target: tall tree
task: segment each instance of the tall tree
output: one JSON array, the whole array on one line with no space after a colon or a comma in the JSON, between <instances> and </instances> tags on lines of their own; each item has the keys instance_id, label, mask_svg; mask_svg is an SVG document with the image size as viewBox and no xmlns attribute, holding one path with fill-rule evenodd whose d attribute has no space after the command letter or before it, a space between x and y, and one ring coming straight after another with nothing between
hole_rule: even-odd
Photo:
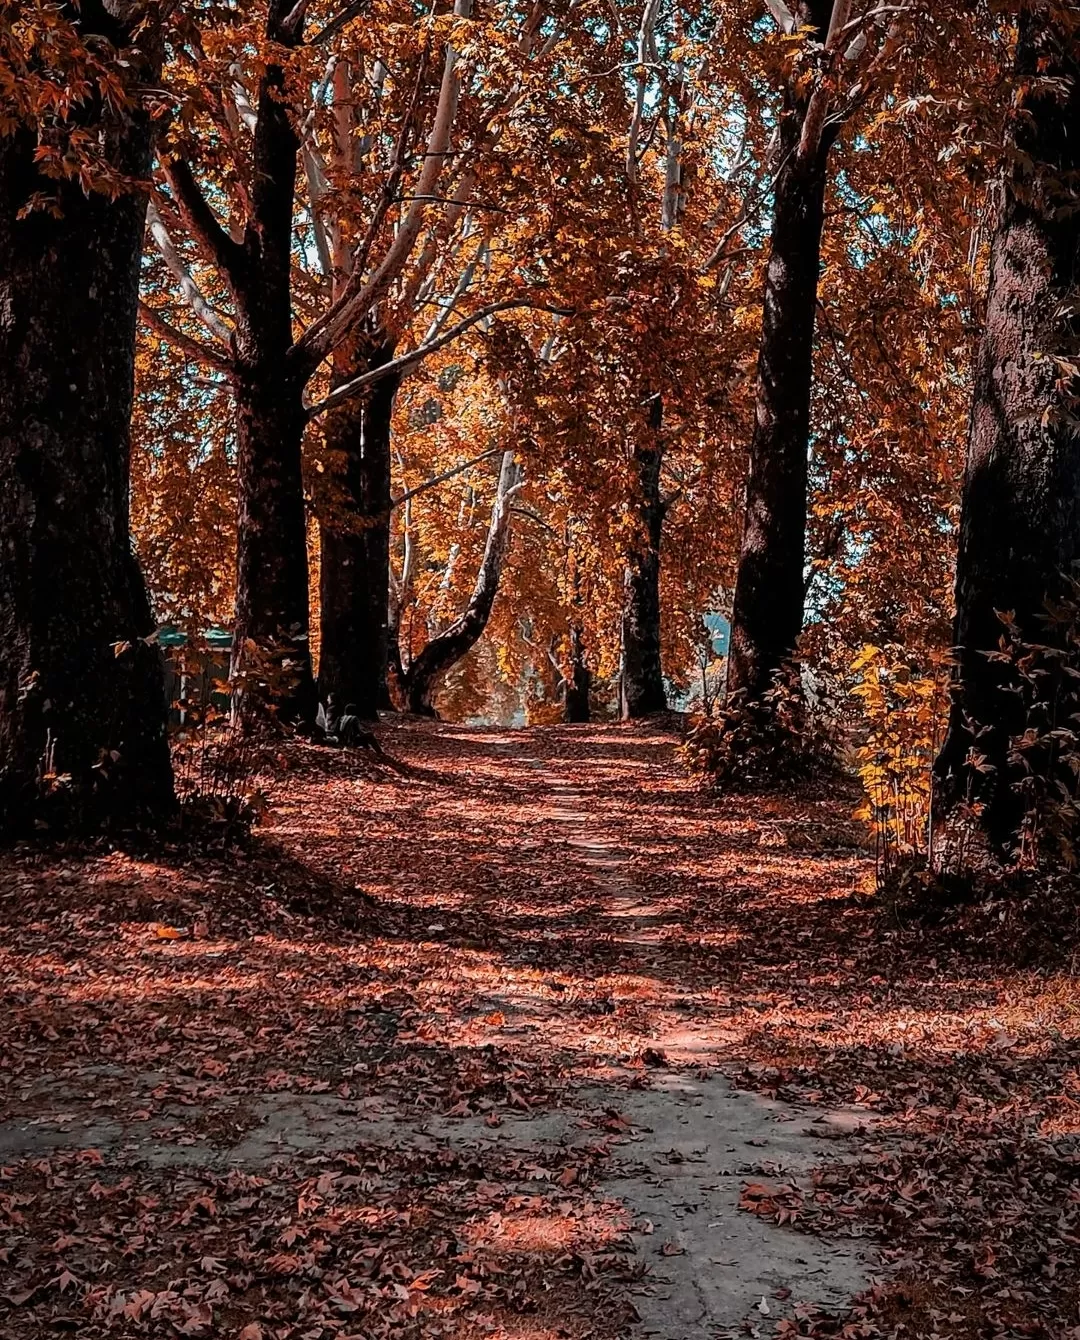
<instances>
[{"instance_id":1,"label":"tall tree","mask_svg":"<svg viewBox=\"0 0 1080 1340\"><path fill-rule=\"evenodd\" d=\"M638 495L638 531L628 548L621 630L620 714L624 720L637 719L663 710L667 704L662 670L660 580L661 544L666 507L661 495L661 468L664 456L661 435L663 404L659 394L652 396L648 416L648 437L634 446L634 462Z\"/></svg>"},{"instance_id":2,"label":"tall tree","mask_svg":"<svg viewBox=\"0 0 1080 1340\"><path fill-rule=\"evenodd\" d=\"M950 729L936 766L950 800L972 795L985 802L984 821L989 834L1003 847L1013 835L1021 813L1008 758L1010 735L1023 729L1023 707L1010 663L992 656L1003 632L998 612L1011 612L1020 640L1040 644L1054 637L1042 618L1046 601L1060 594L1062 575L1080 560L1080 436L1077 431L1080 262L1080 16L1075 6L1027 0L1020 13L1015 65L1017 88L1006 148L1008 162L992 249L986 320L977 361L965 474L957 571L954 640L959 653Z\"/></svg>"},{"instance_id":3,"label":"tall tree","mask_svg":"<svg viewBox=\"0 0 1080 1340\"><path fill-rule=\"evenodd\" d=\"M154 627L143 579L130 547L128 494L136 312L152 126L136 88L153 86L159 37L140 5L86 3L78 7L43 7L6 31L0 59L25 102L0 137L0 494L0 825L17 828L66 810L83 822L163 814L173 805L161 656L148 640ZM57 52L66 53L67 65L49 64ZM55 108L73 102L67 121Z\"/></svg>"},{"instance_id":4,"label":"tall tree","mask_svg":"<svg viewBox=\"0 0 1080 1340\"><path fill-rule=\"evenodd\" d=\"M470 0L455 0L452 14L420 17L403 6L400 21L370 29L360 21L361 5L249 0L220 31L202 32L192 17L168 71L179 107L162 163L154 238L170 280L142 310L155 332L231 384L237 408L238 469L237 582L233 668L240 701L268 700L286 713L310 718L316 701L308 636L309 609L302 462L303 429L317 416L330 415L332 451L354 456L338 473L340 536L350 530L342 515L352 505L352 529L372 529L371 543L361 549L329 542L325 583L352 589L324 605L326 620L345 620L339 628L322 630L333 657L364 629L381 642L384 619L365 617L387 599L387 454L347 447L365 410L347 411L347 402L387 378L371 407L422 357L494 313L529 303L521 263L502 275L514 295L449 321L470 286L478 244L473 203L483 156L491 152L524 94L522 81L486 88L456 46L470 29ZM533 48L517 49L520 17L499 9L487 20L496 62L512 49L522 64ZM381 664L378 650L364 645L353 652L361 667ZM323 365L330 362L331 392L312 405ZM463 71L479 95L463 108ZM374 561L379 571L354 572L357 558ZM308 199L301 202L296 191L302 161ZM410 324L419 314L418 339L410 344ZM365 683L355 693L368 703L374 695ZM340 575L334 569L339 556L353 566Z\"/></svg>"},{"instance_id":5,"label":"tall tree","mask_svg":"<svg viewBox=\"0 0 1080 1340\"><path fill-rule=\"evenodd\" d=\"M233 144L241 136L241 117L250 138L250 180L244 185L245 216L240 227L223 228L187 157L171 149L163 155L162 168L171 203L202 255L215 266L232 300L233 326L231 333L190 280L183 290L209 334L230 349L212 353L208 360L229 376L235 400L237 449L237 560L232 671L236 684L233 703L240 719L248 725L270 701L287 717L312 718L316 704L310 654L306 530L302 476L302 443L307 417L303 392L316 363L296 352L292 326L292 244L299 147L294 89L283 55L302 46L305 6L269 0L257 40L267 56L259 67L254 102L249 102L236 72L226 94L232 115L226 124ZM154 233L165 250L171 245L164 223Z\"/></svg>"},{"instance_id":6,"label":"tall tree","mask_svg":"<svg viewBox=\"0 0 1080 1340\"><path fill-rule=\"evenodd\" d=\"M784 80L771 168L773 172L770 252L765 274L754 419L745 492L743 531L733 602L731 639L727 671L727 691L758 705L784 662L794 653L804 618L808 472L816 310L830 150L855 108L864 104L890 66L905 19L910 22L910 7L899 6L891 23L887 6L852 19L853 0L803 0L790 7L781 0L766 0L785 36L804 38Z\"/></svg>"},{"instance_id":7,"label":"tall tree","mask_svg":"<svg viewBox=\"0 0 1080 1340\"><path fill-rule=\"evenodd\" d=\"M389 536L391 501L391 428L394 399L401 378L391 375L375 383L366 397L357 397L326 417L325 459L328 487L321 490L326 504L318 509L320 544L320 609L319 698L325 703L330 695L364 719L375 720L379 709L389 705L387 683L390 650L388 632L389 580ZM347 377L362 366L379 368L393 357L393 347L385 344L374 353L346 359Z\"/></svg>"},{"instance_id":8,"label":"tall tree","mask_svg":"<svg viewBox=\"0 0 1080 1340\"><path fill-rule=\"evenodd\" d=\"M592 676L586 660L581 625L573 622L569 630L569 668L563 683L563 720L570 724L580 724L589 722L591 718L591 705L590 701Z\"/></svg>"},{"instance_id":9,"label":"tall tree","mask_svg":"<svg viewBox=\"0 0 1080 1340\"><path fill-rule=\"evenodd\" d=\"M734 596L726 691L757 702L769 687L782 662L793 653L802 626L804 610L804 574L813 345L828 155L839 125L815 125L810 111L824 92L794 71L785 83L779 126L770 252L765 278L756 403L745 497L743 533ZM838 0L804 0L780 20L791 32L804 31L808 41L829 50L828 25L842 29L849 6Z\"/></svg>"}]
</instances>

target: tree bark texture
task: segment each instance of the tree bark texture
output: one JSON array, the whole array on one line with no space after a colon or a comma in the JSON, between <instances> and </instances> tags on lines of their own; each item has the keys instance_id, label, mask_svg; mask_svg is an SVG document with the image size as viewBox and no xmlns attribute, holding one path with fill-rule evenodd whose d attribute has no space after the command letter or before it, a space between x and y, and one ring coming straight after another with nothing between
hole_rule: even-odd
<instances>
[{"instance_id":1,"label":"tree bark texture","mask_svg":"<svg viewBox=\"0 0 1080 1340\"><path fill-rule=\"evenodd\" d=\"M326 703L330 694L362 719L375 720L379 709L389 705L387 677L390 655L388 624L391 487L391 427L394 399L401 379L389 376L374 383L369 396L350 401L330 412L325 428L328 464L324 503L320 516L320 602L321 606L319 696ZM393 347L385 346L363 359L363 368L354 356L340 360L339 382L344 382L393 358Z\"/></svg>"},{"instance_id":2,"label":"tree bark texture","mask_svg":"<svg viewBox=\"0 0 1080 1340\"><path fill-rule=\"evenodd\" d=\"M316 702L309 639L309 602L306 524L302 471L302 445L307 416L302 394L312 368L300 365L292 348L291 255L299 141L291 119L285 70L270 62L260 80L254 148L253 215L240 244L222 243L224 264L235 299L238 528L233 664L235 717L249 727L270 709L286 720L314 720ZM268 36L286 46L299 42L300 30L284 26L289 4L273 0L268 18Z\"/></svg>"},{"instance_id":3,"label":"tree bark texture","mask_svg":"<svg viewBox=\"0 0 1080 1340\"><path fill-rule=\"evenodd\" d=\"M662 669L661 646L660 570L662 533L666 507L661 497L660 478L664 447L660 438L662 419L662 400L657 394L650 405L648 441L635 447L634 458L638 483L639 533L627 554L621 634L622 664L620 687L620 711L623 720L638 719L665 709L667 705Z\"/></svg>"},{"instance_id":4,"label":"tree bark texture","mask_svg":"<svg viewBox=\"0 0 1080 1340\"><path fill-rule=\"evenodd\" d=\"M1007 758L1010 736L1024 728L1024 711L1013 666L989 659L1004 631L996 612L1012 611L1021 641L1045 644L1052 636L1041 618L1047 600L1061 594L1062 575L1080 560L1080 436L1076 428L1080 389L1076 375L1063 374L1056 358L1075 361L1080 341L1077 302L1080 274L1080 39L1068 21L1033 3L1021 12L1016 64L1020 92L1010 131L1012 167L1007 174L992 249L986 323L977 360L965 473L956 578L955 641L958 659L950 727L936 767L947 803L969 796L985 803L984 824L995 841L1006 843L1019 823L1020 808ZM982 756L993 772L971 767L968 751Z\"/></svg>"},{"instance_id":5,"label":"tree bark texture","mask_svg":"<svg viewBox=\"0 0 1080 1340\"><path fill-rule=\"evenodd\" d=\"M146 639L155 625L129 535L129 443L140 257L147 199L135 190L112 199L39 176L34 161L37 134L28 126L0 137L0 534L0 826L17 831L40 823L124 823L169 812L174 803L167 739L163 665L160 654ZM149 120L137 111L108 111L91 102L76 110L75 118L99 136L110 164L133 180L147 178L151 139ZM126 45L121 16L87 4L81 26ZM18 217L36 192L55 197L60 217L42 209ZM140 78L152 77L146 55L133 55Z\"/></svg>"},{"instance_id":6,"label":"tree bark texture","mask_svg":"<svg viewBox=\"0 0 1080 1340\"><path fill-rule=\"evenodd\" d=\"M766 274L758 363L755 414L746 487L743 530L734 596L726 693L758 704L783 664L794 653L804 618L804 582L809 444L815 322L828 155L837 128L828 129L808 157L798 153L808 104L806 96L790 86L786 91L780 126L779 170L775 181L770 253ZM833 5L816 2L791 8L819 41L824 39Z\"/></svg>"}]
</instances>

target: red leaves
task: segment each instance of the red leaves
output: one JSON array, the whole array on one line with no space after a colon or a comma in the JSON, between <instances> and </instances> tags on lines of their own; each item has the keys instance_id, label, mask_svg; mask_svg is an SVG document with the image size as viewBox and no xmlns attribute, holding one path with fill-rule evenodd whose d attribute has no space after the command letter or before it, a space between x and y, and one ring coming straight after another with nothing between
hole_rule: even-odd
<instances>
[{"instance_id":1,"label":"red leaves","mask_svg":"<svg viewBox=\"0 0 1080 1340\"><path fill-rule=\"evenodd\" d=\"M174 1222L186 1227L194 1220L201 1216L212 1218L217 1215L217 1204L211 1196L204 1194L195 1197L186 1207Z\"/></svg>"},{"instance_id":2,"label":"red leaves","mask_svg":"<svg viewBox=\"0 0 1080 1340\"><path fill-rule=\"evenodd\" d=\"M749 1182L742 1187L739 1204L740 1208L763 1218L770 1219L779 1224L793 1224L802 1214L804 1202L802 1194L791 1183Z\"/></svg>"},{"instance_id":3,"label":"red leaves","mask_svg":"<svg viewBox=\"0 0 1080 1340\"><path fill-rule=\"evenodd\" d=\"M424 780L371 782L295 750L276 853L261 839L243 860L16 855L0 872L6 914L0 1060L28 1154L0 1173L0 1292L32 1339L50 1334L53 1316L76 1316L85 1340L190 1334L232 1340L293 1340L314 1329L397 1340L501 1325L535 1300L569 1330L618 1331L603 1311L627 1263L611 1245L620 1210L596 1200L606 1157L630 1131L617 1095L629 1078L655 1085L717 1053L733 1062L743 1085L832 1114L813 1131L838 1140L836 1159L798 1187L766 1163L740 1188L742 1210L795 1231L879 1234L929 1285L931 1301L905 1308L884 1294L842 1324L770 1294L771 1319L793 1336L971 1336L976 1313L990 1336L1021 1335L1035 1320L1062 1336L1080 1256L1080 1180L1072 1146L1080 1086L1074 982L999 969L944 931L898 932L852 891L863 865L858 852L795 840L832 823L828 804L729 798L721 812L685 787L662 739L602 728L564 747L558 732L521 737L589 797L587 824L621 851L634 902L611 904L602 879L564 843L556 845L542 776L530 769L523 798L520 761L447 729L407 728L392 749L423 771ZM570 1083L606 1093L583 1101L557 1157L533 1145ZM360 931L338 919L360 881L376 911ZM192 926L201 916L215 936L158 944L150 926ZM670 1273L687 1266L667 1224L655 1236ZM757 841L762 824L782 825L789 840L773 848ZM411 1127L430 1127L421 1153L397 1145Z\"/></svg>"}]
</instances>

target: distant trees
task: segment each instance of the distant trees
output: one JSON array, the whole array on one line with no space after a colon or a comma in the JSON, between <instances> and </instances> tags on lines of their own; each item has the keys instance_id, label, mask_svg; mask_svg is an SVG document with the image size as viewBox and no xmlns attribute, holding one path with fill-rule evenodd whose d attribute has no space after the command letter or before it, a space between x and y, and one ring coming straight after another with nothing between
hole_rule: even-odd
<instances>
[{"instance_id":1,"label":"distant trees","mask_svg":"<svg viewBox=\"0 0 1080 1340\"><path fill-rule=\"evenodd\" d=\"M434 715L434 695L444 675L472 649L486 628L500 584L511 537L512 504L523 486L523 475L511 449L502 453L484 549L472 592L462 612L446 627L434 635L408 662L401 665L400 688L407 710L423 715Z\"/></svg>"},{"instance_id":2,"label":"distant trees","mask_svg":"<svg viewBox=\"0 0 1080 1340\"><path fill-rule=\"evenodd\" d=\"M1015 664L996 654L1004 629L998 612L1011 615L1020 643L1052 644L1056 635L1045 617L1047 603L1063 595L1063 578L1080 558L1080 396L1078 295L1080 288L1080 15L1075 6L1031 2L1021 8L1015 66L1015 100L1010 119L1000 202L992 247L986 317L976 363L956 575L956 691L948 735L936 765L948 799L980 799L987 830L1002 845L1014 835L1020 815L1016 770L1009 758L1010 738L1025 728Z\"/></svg>"},{"instance_id":3,"label":"distant trees","mask_svg":"<svg viewBox=\"0 0 1080 1340\"><path fill-rule=\"evenodd\" d=\"M27 15L28 27L6 27L0 56L16 99L0 129L0 563L0 827L18 829L60 821L125 823L170 811L173 801L161 658L151 639L155 623L130 543L128 494L135 327L152 125L138 86L152 86L160 56L160 34L145 25L140 6L85 4L70 15L56 7Z\"/></svg>"},{"instance_id":4,"label":"distant trees","mask_svg":"<svg viewBox=\"0 0 1080 1340\"><path fill-rule=\"evenodd\" d=\"M637 528L628 545L621 627L620 715L627 720L637 719L663 710L667 705L662 666L660 572L663 525L666 508L661 491L661 469L664 455L662 437L662 399L658 393L652 397L647 414L648 435L633 447Z\"/></svg>"}]
</instances>

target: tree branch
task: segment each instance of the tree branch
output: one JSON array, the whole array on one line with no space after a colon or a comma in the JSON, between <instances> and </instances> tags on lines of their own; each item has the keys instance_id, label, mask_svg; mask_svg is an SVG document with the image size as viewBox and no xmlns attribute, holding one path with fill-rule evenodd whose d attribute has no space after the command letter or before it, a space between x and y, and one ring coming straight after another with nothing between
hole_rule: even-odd
<instances>
[{"instance_id":1,"label":"tree branch","mask_svg":"<svg viewBox=\"0 0 1080 1340\"><path fill-rule=\"evenodd\" d=\"M229 348L232 331L204 296L183 261L173 242L153 200L148 203L147 218L148 226L156 246L168 270L175 280L192 311L209 333Z\"/></svg>"},{"instance_id":2,"label":"tree branch","mask_svg":"<svg viewBox=\"0 0 1080 1340\"><path fill-rule=\"evenodd\" d=\"M244 253L242 247L231 238L219 222L196 180L188 163L181 158L162 161L162 169L176 205L189 231L208 259L219 267L231 287L238 278Z\"/></svg>"},{"instance_id":3,"label":"tree branch","mask_svg":"<svg viewBox=\"0 0 1080 1340\"><path fill-rule=\"evenodd\" d=\"M230 360L177 329L167 322L147 303L139 301L139 314L149 327L169 344L185 352L194 360L214 369L226 377L230 382L234 380L235 370Z\"/></svg>"},{"instance_id":4,"label":"tree branch","mask_svg":"<svg viewBox=\"0 0 1080 1340\"><path fill-rule=\"evenodd\" d=\"M423 224L427 197L434 194L449 153L452 132L458 110L461 82L458 71L459 55L449 42L445 50L443 74L439 94L415 191L416 196L384 256L369 279L365 283L363 269L357 265L338 302L296 342L298 350L320 362L385 294L403 269L412 253ZM469 18L472 0L455 0L454 13L459 18Z\"/></svg>"},{"instance_id":5,"label":"tree branch","mask_svg":"<svg viewBox=\"0 0 1080 1340\"><path fill-rule=\"evenodd\" d=\"M830 101L830 84L836 55L841 45L850 15L853 0L834 0L828 32L824 44L828 64L811 96L805 113L797 153L797 161L804 163L814 158L822 147L824 127Z\"/></svg>"},{"instance_id":6,"label":"tree branch","mask_svg":"<svg viewBox=\"0 0 1080 1340\"><path fill-rule=\"evenodd\" d=\"M365 12L370 7L370 0L353 0L353 3L348 4L344 9L308 40L307 45L319 45L328 41L333 37L353 19Z\"/></svg>"},{"instance_id":7,"label":"tree branch","mask_svg":"<svg viewBox=\"0 0 1080 1340\"><path fill-rule=\"evenodd\" d=\"M493 456L502 454L503 448L495 448L486 451L467 461L459 464L407 491L397 498L391 500L390 509L392 510L445 481L462 473L483 461Z\"/></svg>"},{"instance_id":8,"label":"tree branch","mask_svg":"<svg viewBox=\"0 0 1080 1340\"><path fill-rule=\"evenodd\" d=\"M476 324L501 311L524 309L545 311L560 315L572 315L571 310L538 304L527 300L504 300L481 308L468 317L463 319L434 340L422 343L413 350L366 372L338 387L322 400L308 409L309 421L357 395L368 386L388 376L403 376L430 354L445 346Z\"/></svg>"}]
</instances>

